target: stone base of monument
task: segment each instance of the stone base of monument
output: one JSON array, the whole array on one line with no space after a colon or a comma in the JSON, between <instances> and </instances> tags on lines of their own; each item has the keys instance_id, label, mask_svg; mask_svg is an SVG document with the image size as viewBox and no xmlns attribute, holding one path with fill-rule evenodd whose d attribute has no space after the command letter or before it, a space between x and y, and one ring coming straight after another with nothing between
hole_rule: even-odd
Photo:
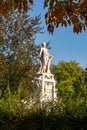
<instances>
[{"instance_id":1,"label":"stone base of monument","mask_svg":"<svg viewBox=\"0 0 87 130\"><path fill-rule=\"evenodd\" d=\"M56 90L55 88L56 82L54 78L53 74L49 73L41 73L43 74L39 73L35 76L34 80L34 84L35 83L37 88L37 92L40 98L40 101L43 102L49 102L53 100L56 100L57 99Z\"/></svg>"}]
</instances>

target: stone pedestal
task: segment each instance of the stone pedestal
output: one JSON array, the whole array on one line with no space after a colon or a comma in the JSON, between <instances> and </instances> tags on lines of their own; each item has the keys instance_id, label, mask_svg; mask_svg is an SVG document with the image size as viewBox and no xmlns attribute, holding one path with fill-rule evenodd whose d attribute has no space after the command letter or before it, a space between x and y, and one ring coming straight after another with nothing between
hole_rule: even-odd
<instances>
[{"instance_id":1,"label":"stone pedestal","mask_svg":"<svg viewBox=\"0 0 87 130\"><path fill-rule=\"evenodd\" d=\"M43 102L48 102L54 100L56 100L57 96L56 95L56 89L55 88L56 82L54 78L53 74L49 73L51 74L47 73L38 73L35 77L34 81L37 87L38 96L39 94L40 96L40 101Z\"/></svg>"}]
</instances>

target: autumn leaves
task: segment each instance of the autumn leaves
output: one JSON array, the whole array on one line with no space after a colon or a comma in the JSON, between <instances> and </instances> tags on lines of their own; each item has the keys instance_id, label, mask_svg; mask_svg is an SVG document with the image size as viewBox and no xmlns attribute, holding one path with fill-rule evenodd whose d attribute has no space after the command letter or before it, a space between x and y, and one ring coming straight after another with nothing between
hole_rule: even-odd
<instances>
[{"instance_id":1,"label":"autumn leaves","mask_svg":"<svg viewBox=\"0 0 87 130\"><path fill-rule=\"evenodd\" d=\"M85 30L87 26L87 2L82 2L84 3L79 2L75 3L77 2L71 2L63 1L59 1L61 2L56 2L54 5L50 6L48 11L45 16L46 23L47 25L47 29L49 33L53 34L54 30L54 27L58 27L59 25L67 27L69 25L73 25L73 32L78 33L83 31L81 30Z\"/></svg>"}]
</instances>

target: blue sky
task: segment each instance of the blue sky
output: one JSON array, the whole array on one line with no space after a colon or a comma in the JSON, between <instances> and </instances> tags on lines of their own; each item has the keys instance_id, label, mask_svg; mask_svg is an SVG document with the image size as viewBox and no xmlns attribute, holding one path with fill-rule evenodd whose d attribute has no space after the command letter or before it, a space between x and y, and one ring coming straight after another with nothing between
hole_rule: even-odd
<instances>
[{"instance_id":1,"label":"blue sky","mask_svg":"<svg viewBox=\"0 0 87 130\"><path fill-rule=\"evenodd\" d=\"M38 34L36 37L36 44L40 44L44 41L46 42L51 41L50 44L51 48L52 47L50 51L49 51L51 55L53 55L54 59L53 57L52 63L54 64L58 64L58 62L62 60L66 61L75 60L81 64L79 65L83 67L83 68L87 67L87 31L77 34L73 33L73 31L72 26L68 27L64 28L66 27L62 27L60 26L59 28L55 29L53 35L49 34L47 31L47 27L46 27L44 15L45 15L46 9L43 9L43 1L45 0L34 0L33 10L32 13L34 16L37 15L41 14L42 27L43 25L44 27L44 29L45 33L43 34Z\"/></svg>"}]
</instances>

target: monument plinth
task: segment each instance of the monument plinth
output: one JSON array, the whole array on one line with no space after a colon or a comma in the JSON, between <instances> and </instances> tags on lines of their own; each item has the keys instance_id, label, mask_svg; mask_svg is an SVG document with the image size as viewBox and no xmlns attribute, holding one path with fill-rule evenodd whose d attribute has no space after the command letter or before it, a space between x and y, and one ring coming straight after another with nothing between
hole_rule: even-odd
<instances>
[{"instance_id":1,"label":"monument plinth","mask_svg":"<svg viewBox=\"0 0 87 130\"><path fill-rule=\"evenodd\" d=\"M48 53L48 50L46 46L46 43L43 43L40 51L40 68L36 75L34 79L34 83L36 84L37 88L38 95L40 96L40 101L43 102L48 102L52 100L56 100L57 96L56 95L56 90L55 88L56 82L53 75L50 70L50 61L51 61L53 57Z\"/></svg>"}]
</instances>

